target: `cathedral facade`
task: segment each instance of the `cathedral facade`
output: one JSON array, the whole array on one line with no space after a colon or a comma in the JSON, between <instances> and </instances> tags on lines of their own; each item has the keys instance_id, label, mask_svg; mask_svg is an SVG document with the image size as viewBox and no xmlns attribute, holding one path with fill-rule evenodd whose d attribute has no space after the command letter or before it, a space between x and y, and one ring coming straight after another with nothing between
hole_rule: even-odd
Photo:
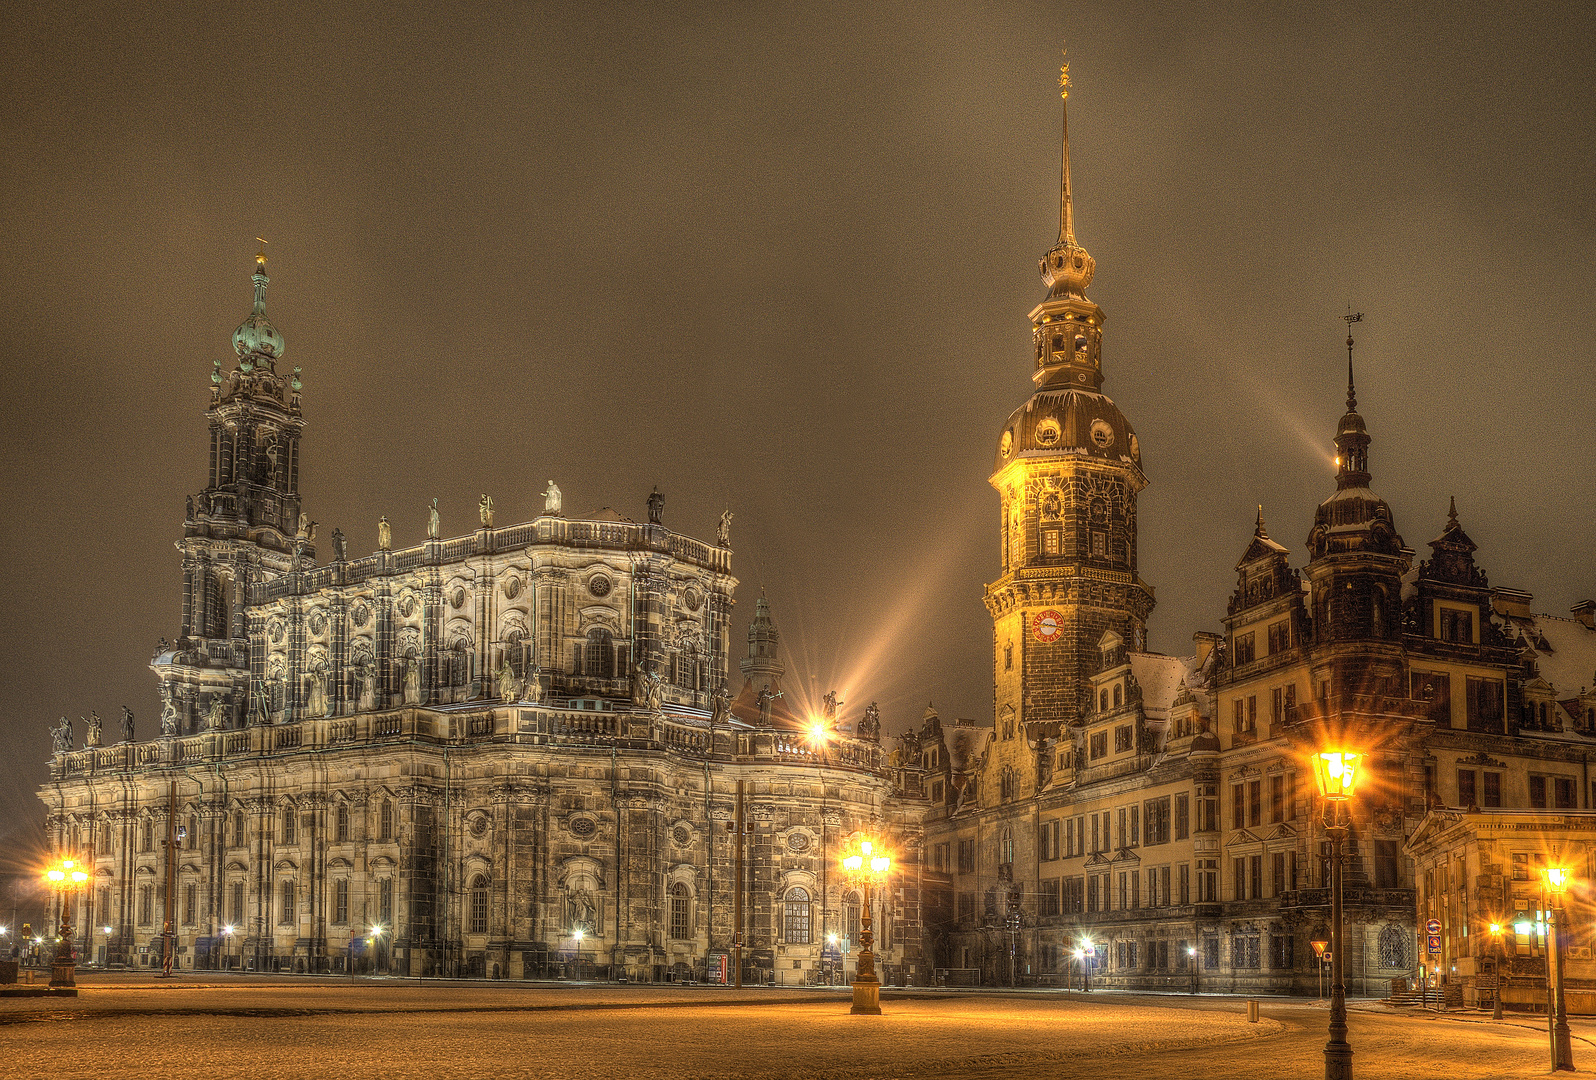
<instances>
[{"instance_id":1,"label":"cathedral facade","mask_svg":"<svg viewBox=\"0 0 1596 1080\"><path fill-rule=\"evenodd\" d=\"M265 256L257 257L254 309L234 335L235 367L212 371L207 486L188 500L181 543L182 622L151 660L162 702L158 736L139 742L126 709L117 742L92 718L80 749L63 720L43 798L54 845L94 867L75 915L86 960L113 965L159 963L170 935L177 968L590 977L734 979L798 983L842 977L858 939L860 895L837 875L841 855L866 838L895 852L897 871L876 905L883 963L906 979L919 971L918 778L883 755L874 708L855 723L770 708L781 667L769 605L761 598L736 699L729 681L729 622L734 593L727 513L712 544L668 530L657 490L640 522L608 509L570 517L552 480L536 519L501 527L485 494L474 532L445 537L433 501L424 542L396 549L385 517L376 553L352 558L338 529L323 562L300 494L301 370L281 371L284 341L265 314Z\"/></svg>"},{"instance_id":2,"label":"cathedral facade","mask_svg":"<svg viewBox=\"0 0 1596 1080\"><path fill-rule=\"evenodd\" d=\"M1236 566L1236 586L1218 633L1196 632L1189 657L1148 653L1144 636L1155 593L1138 575L1136 494L1147 484L1139 436L1103 390L1103 311L1085 295L1097 267L1075 236L1065 118L1060 237L1040 262L1048 296L1031 313L1036 391L1001 427L991 481L999 496L1000 576L985 589L993 624L994 716L990 725L928 717L906 749L926 773L928 906L936 966L965 982L1103 983L1121 987L1314 993L1319 975L1312 942L1329 938L1329 844L1309 757L1331 744L1362 749L1369 767L1355 807L1346 875L1346 973L1353 992L1385 992L1391 979L1498 964L1487 927L1525 909L1534 881L1504 879L1504 869L1547 843L1529 835L1416 878L1409 842L1429 815L1450 806L1497 814L1525 808L1590 811L1596 798L1596 632L1590 602L1575 608L1573 620L1532 614L1528 594L1490 586L1453 506L1424 560L1402 541L1392 508L1371 490L1370 435L1354 396L1349 336L1347 406L1335 427L1336 487L1317 509L1300 570L1259 517ZM1488 902L1467 905L1478 881ZM1433 916L1444 933L1417 933Z\"/></svg>"}]
</instances>

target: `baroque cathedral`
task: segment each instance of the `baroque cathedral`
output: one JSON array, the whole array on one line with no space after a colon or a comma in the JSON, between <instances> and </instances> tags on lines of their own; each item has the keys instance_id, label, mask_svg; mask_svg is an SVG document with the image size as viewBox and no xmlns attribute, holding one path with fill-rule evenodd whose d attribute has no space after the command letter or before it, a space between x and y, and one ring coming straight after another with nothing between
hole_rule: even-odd
<instances>
[{"instance_id":1,"label":"baroque cathedral","mask_svg":"<svg viewBox=\"0 0 1596 1080\"><path fill-rule=\"evenodd\" d=\"M668 530L657 489L641 522L609 509L569 516L552 480L534 520L501 526L484 494L475 531L445 537L434 499L424 542L396 550L386 517L378 524L379 551L352 558L338 529L323 561L299 490L302 370L282 371L284 340L266 315L266 259L256 256L253 310L233 335L235 366L212 365L206 486L188 499L181 540L182 624L151 660L162 702L158 735L138 742L127 709L115 743L92 716L80 749L63 719L43 798L53 845L94 868L74 914L85 961L109 965L158 965L171 948L174 967L456 975L805 983L844 978L859 938L861 896L836 870L842 854L867 839L898 853L896 874L873 904L882 961L891 978L919 978L918 779L883 753L874 705L850 724L828 696L825 715L808 718L783 704L776 623L761 596L736 697L729 679L733 577L727 512L712 543Z\"/></svg>"},{"instance_id":2,"label":"baroque cathedral","mask_svg":"<svg viewBox=\"0 0 1596 1080\"><path fill-rule=\"evenodd\" d=\"M1346 861L1347 980L1354 993L1385 993L1392 979L1424 976L1487 995L1495 977L1535 980L1535 931L1491 938L1490 924L1531 927L1540 883L1531 868L1559 858L1596 879L1596 604L1579 604L1568 619L1533 613L1528 593L1490 586L1454 505L1436 521L1428 559L1404 544L1391 506L1374 492L1370 432L1355 399L1349 335L1346 409L1334 426L1335 488L1317 508L1302 568L1268 532L1261 508L1251 537L1238 537L1235 587L1218 633L1196 632L1190 656L1152 654L1144 642L1155 591L1139 577L1137 496L1147 483L1139 436L1103 389L1103 310L1086 295L1096 263L1076 238L1070 187L1066 70L1060 234L1039 265L1048 294L1031 312L1035 392L1001 426L990 480L999 497L999 576L984 591L993 627L994 721L945 724L930 710L903 753L924 770L928 949L944 978L970 984L1040 984L1313 993L1330 917L1328 843L1309 755L1337 743L1368 754ZM1571 978L1596 980L1588 920L1576 927Z\"/></svg>"}]
</instances>

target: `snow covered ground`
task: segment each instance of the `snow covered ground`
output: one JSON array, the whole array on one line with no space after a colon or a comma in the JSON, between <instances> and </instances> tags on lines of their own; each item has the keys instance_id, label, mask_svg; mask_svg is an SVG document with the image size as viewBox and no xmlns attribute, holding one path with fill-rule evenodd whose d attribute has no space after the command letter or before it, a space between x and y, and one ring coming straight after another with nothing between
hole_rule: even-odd
<instances>
[{"instance_id":1,"label":"snow covered ground","mask_svg":"<svg viewBox=\"0 0 1596 1080\"><path fill-rule=\"evenodd\" d=\"M882 1017L851 1017L843 993L693 988L560 987L495 984L269 979L157 980L89 975L77 1001L0 1000L0 1061L20 1076L251 1078L345 1076L409 1078L518 1077L606 1080L625 1077L717 1078L811 1077L826 1080L925 1077L1090 1077L1094 1078L1321 1077L1327 1011L1322 1003L1262 999L1260 1023L1249 1024L1242 998L1091 994L968 995L926 992L884 996ZM1350 1015L1355 1074L1362 1080L1545 1076L1549 1059L1543 1018L1515 1017L1496 1024L1477 1012L1442 1017L1359 1002ZM1575 1063L1596 1071L1596 1023L1575 1020Z\"/></svg>"}]
</instances>

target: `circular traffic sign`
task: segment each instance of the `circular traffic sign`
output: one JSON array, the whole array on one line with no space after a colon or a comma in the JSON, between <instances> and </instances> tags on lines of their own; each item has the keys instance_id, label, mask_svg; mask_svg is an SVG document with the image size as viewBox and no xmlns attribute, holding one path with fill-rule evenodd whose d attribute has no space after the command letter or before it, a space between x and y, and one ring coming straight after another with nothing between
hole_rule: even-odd
<instances>
[{"instance_id":1,"label":"circular traffic sign","mask_svg":"<svg viewBox=\"0 0 1596 1080\"><path fill-rule=\"evenodd\" d=\"M1426 933L1430 935L1436 935L1441 933L1441 925L1438 919L1431 918L1426 923Z\"/></svg>"}]
</instances>

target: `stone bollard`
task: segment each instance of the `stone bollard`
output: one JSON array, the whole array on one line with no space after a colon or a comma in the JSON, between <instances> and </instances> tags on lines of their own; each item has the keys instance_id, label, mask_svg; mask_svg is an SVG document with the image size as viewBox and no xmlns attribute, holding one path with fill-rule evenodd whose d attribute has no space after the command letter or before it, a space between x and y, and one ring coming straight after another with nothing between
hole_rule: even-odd
<instances>
[{"instance_id":1,"label":"stone bollard","mask_svg":"<svg viewBox=\"0 0 1596 1080\"><path fill-rule=\"evenodd\" d=\"M1259 1019L1259 1010L1258 1001L1250 998L1247 1002L1247 1019L1249 1023L1257 1023Z\"/></svg>"}]
</instances>

